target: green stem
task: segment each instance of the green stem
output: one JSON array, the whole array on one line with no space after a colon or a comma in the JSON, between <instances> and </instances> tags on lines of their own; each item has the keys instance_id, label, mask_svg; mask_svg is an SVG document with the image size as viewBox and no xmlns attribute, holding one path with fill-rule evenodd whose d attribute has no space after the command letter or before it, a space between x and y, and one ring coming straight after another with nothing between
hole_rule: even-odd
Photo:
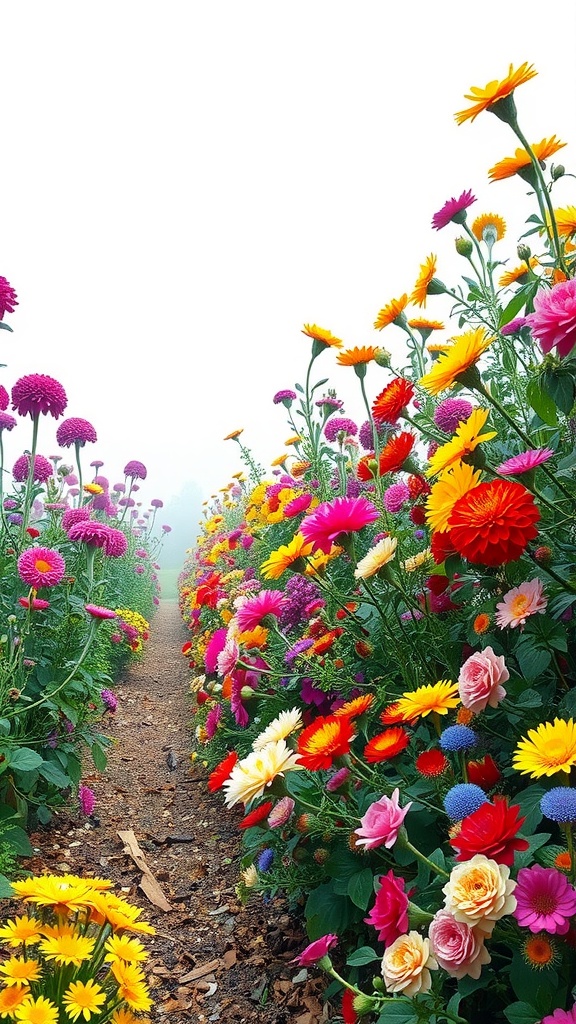
<instances>
[{"instance_id":1,"label":"green stem","mask_svg":"<svg viewBox=\"0 0 576 1024\"><path fill-rule=\"evenodd\" d=\"M402 845L413 853L421 862L426 864L433 872L445 878L449 878L450 874L433 862L423 854L405 837L402 841Z\"/></svg>"},{"instance_id":2,"label":"green stem","mask_svg":"<svg viewBox=\"0 0 576 1024\"><path fill-rule=\"evenodd\" d=\"M31 710L45 703L50 700L68 684L73 678L75 674L84 661L90 649L98 623L97 620L93 619L87 641L83 649L77 662L74 666L72 670L60 685L56 689L45 695L37 701L27 706L26 710L27 714ZM11 715L9 712L4 714L4 718L11 718L15 717L21 713L21 709L16 709Z\"/></svg>"},{"instance_id":3,"label":"green stem","mask_svg":"<svg viewBox=\"0 0 576 1024\"><path fill-rule=\"evenodd\" d=\"M539 186L536 190L537 197L543 221L550 239L556 251L556 256L561 270L569 277L564 260L552 203L540 163L520 128L515 118L509 124L530 157ZM547 209L550 221L550 227L546 223L546 212L543 207ZM553 234L550 235L550 228Z\"/></svg>"}]
</instances>

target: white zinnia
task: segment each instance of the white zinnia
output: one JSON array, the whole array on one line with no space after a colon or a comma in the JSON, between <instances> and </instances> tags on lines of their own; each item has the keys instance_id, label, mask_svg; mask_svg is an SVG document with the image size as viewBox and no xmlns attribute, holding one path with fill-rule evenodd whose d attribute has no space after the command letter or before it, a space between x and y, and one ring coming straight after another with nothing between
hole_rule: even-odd
<instances>
[{"instance_id":1,"label":"white zinnia","mask_svg":"<svg viewBox=\"0 0 576 1024\"><path fill-rule=\"evenodd\" d=\"M397 538L389 537L385 537L376 544L367 553L358 563L354 573L355 579L363 579L368 578L374 575L385 565L392 560L395 556L397 544Z\"/></svg>"},{"instance_id":2,"label":"white zinnia","mask_svg":"<svg viewBox=\"0 0 576 1024\"><path fill-rule=\"evenodd\" d=\"M225 803L230 808L240 801L246 805L263 795L265 788L270 785L278 775L283 776L285 772L303 768L299 763L299 755L289 749L284 738L269 743L261 750L253 751L235 765L230 776L223 784L223 788L226 792Z\"/></svg>"},{"instance_id":3,"label":"white zinnia","mask_svg":"<svg viewBox=\"0 0 576 1024\"><path fill-rule=\"evenodd\" d=\"M296 708L282 711L255 739L252 746L254 751L262 750L268 743L285 738L296 730L301 728L303 723L300 710Z\"/></svg>"}]
</instances>

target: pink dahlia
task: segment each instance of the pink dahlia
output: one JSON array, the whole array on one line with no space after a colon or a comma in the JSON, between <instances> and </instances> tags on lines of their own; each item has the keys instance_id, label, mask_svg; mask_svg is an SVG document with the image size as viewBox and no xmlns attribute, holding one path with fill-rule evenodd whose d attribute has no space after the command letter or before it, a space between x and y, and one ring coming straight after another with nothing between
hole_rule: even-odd
<instances>
[{"instance_id":1,"label":"pink dahlia","mask_svg":"<svg viewBox=\"0 0 576 1024\"><path fill-rule=\"evenodd\" d=\"M565 935L570 928L570 918L576 914L576 891L563 873L554 868L546 868L536 864L529 868L522 868L518 873L515 894L517 904L514 915L520 926L529 928L532 933L543 931L553 934Z\"/></svg>"},{"instance_id":2,"label":"pink dahlia","mask_svg":"<svg viewBox=\"0 0 576 1024\"><path fill-rule=\"evenodd\" d=\"M386 510L390 513L395 513L399 512L410 497L410 492L408 487L403 481L389 486L384 493L383 499Z\"/></svg>"},{"instance_id":3,"label":"pink dahlia","mask_svg":"<svg viewBox=\"0 0 576 1024\"><path fill-rule=\"evenodd\" d=\"M376 894L375 902L368 917L363 920L378 931L378 941L388 945L395 941L401 935L407 933L409 929L408 908L408 897L405 892L405 880L394 875L393 870L389 870L387 874L380 877L380 886Z\"/></svg>"},{"instance_id":4,"label":"pink dahlia","mask_svg":"<svg viewBox=\"0 0 576 1024\"><path fill-rule=\"evenodd\" d=\"M0 320L2 320L6 312L12 313L18 303L16 293L5 277L0 276Z\"/></svg>"},{"instance_id":5,"label":"pink dahlia","mask_svg":"<svg viewBox=\"0 0 576 1024\"><path fill-rule=\"evenodd\" d=\"M58 444L62 447L70 447L76 444L83 447L86 442L97 442L97 437L96 430L88 420L80 418L72 417L63 421L59 426L56 433L56 439Z\"/></svg>"},{"instance_id":6,"label":"pink dahlia","mask_svg":"<svg viewBox=\"0 0 576 1024\"><path fill-rule=\"evenodd\" d=\"M107 527L108 532L104 544L104 554L110 557L121 557L127 552L128 542L126 536L122 530L111 527ZM139 565L135 568L141 568Z\"/></svg>"},{"instance_id":7,"label":"pink dahlia","mask_svg":"<svg viewBox=\"0 0 576 1024\"><path fill-rule=\"evenodd\" d=\"M17 423L16 419L14 417L2 410L0 413L0 431L5 430L12 430Z\"/></svg>"},{"instance_id":8,"label":"pink dahlia","mask_svg":"<svg viewBox=\"0 0 576 1024\"><path fill-rule=\"evenodd\" d=\"M136 460L133 460L128 462L124 468L124 472L125 476L135 479L146 479L147 474L147 470L143 463Z\"/></svg>"},{"instance_id":9,"label":"pink dahlia","mask_svg":"<svg viewBox=\"0 0 576 1024\"><path fill-rule=\"evenodd\" d=\"M12 408L22 416L29 414L33 418L50 413L56 420L62 415L67 405L67 398L66 393L62 385L52 377L41 374L30 374L19 379L12 388Z\"/></svg>"},{"instance_id":10,"label":"pink dahlia","mask_svg":"<svg viewBox=\"0 0 576 1024\"><path fill-rule=\"evenodd\" d=\"M235 614L240 632L251 630L258 626L267 615L279 616L285 604L285 598L283 592L278 590L264 590L255 596L248 598Z\"/></svg>"},{"instance_id":11,"label":"pink dahlia","mask_svg":"<svg viewBox=\"0 0 576 1024\"><path fill-rule=\"evenodd\" d=\"M41 455L35 455L34 459L33 480L38 482L45 483L53 474L53 467L50 461ZM24 454L17 459L12 470L14 480L19 483L25 482L28 478L30 467L30 455Z\"/></svg>"},{"instance_id":12,"label":"pink dahlia","mask_svg":"<svg viewBox=\"0 0 576 1024\"><path fill-rule=\"evenodd\" d=\"M19 557L17 565L19 576L23 582L37 590L42 587L54 586L60 583L65 573L65 561L61 554L56 550L43 547L33 547L25 550Z\"/></svg>"},{"instance_id":13,"label":"pink dahlia","mask_svg":"<svg viewBox=\"0 0 576 1024\"><path fill-rule=\"evenodd\" d=\"M400 829L412 803L410 801L403 809L399 805L399 791L397 787L393 792L391 798L385 796L370 805L360 822L360 828L355 830L355 834L359 837L356 842L356 846L363 846L367 849L374 849L382 845L389 849L395 844Z\"/></svg>"},{"instance_id":14,"label":"pink dahlia","mask_svg":"<svg viewBox=\"0 0 576 1024\"><path fill-rule=\"evenodd\" d=\"M539 342L543 352L548 353L556 346L558 356L565 357L570 353L576 344L576 278L556 284L551 290L540 289L534 299L534 312L526 316L526 324L530 326L533 335Z\"/></svg>"},{"instance_id":15,"label":"pink dahlia","mask_svg":"<svg viewBox=\"0 0 576 1024\"><path fill-rule=\"evenodd\" d=\"M476 201L476 197L474 197L471 190L467 190L462 193L458 199L454 197L446 201L444 205L439 211L435 213L432 219L432 227L438 230L446 226L451 222L462 224L466 218L465 210Z\"/></svg>"},{"instance_id":16,"label":"pink dahlia","mask_svg":"<svg viewBox=\"0 0 576 1024\"><path fill-rule=\"evenodd\" d=\"M300 530L306 541L312 542L315 548L326 554L330 552L333 542L338 542L342 536L362 529L379 518L379 512L375 505L364 497L351 498L343 497L338 497L333 500L321 504L308 516L301 523Z\"/></svg>"},{"instance_id":17,"label":"pink dahlia","mask_svg":"<svg viewBox=\"0 0 576 1024\"><path fill-rule=\"evenodd\" d=\"M510 458L501 464L496 468L496 472L502 475L506 475L517 476L530 471L554 456L554 451L548 448L528 450Z\"/></svg>"},{"instance_id":18,"label":"pink dahlia","mask_svg":"<svg viewBox=\"0 0 576 1024\"><path fill-rule=\"evenodd\" d=\"M543 594L543 587L540 579L536 578L512 589L505 594L502 601L497 604L495 619L499 628L523 626L527 618L535 614L544 612L547 606L547 599Z\"/></svg>"}]
</instances>

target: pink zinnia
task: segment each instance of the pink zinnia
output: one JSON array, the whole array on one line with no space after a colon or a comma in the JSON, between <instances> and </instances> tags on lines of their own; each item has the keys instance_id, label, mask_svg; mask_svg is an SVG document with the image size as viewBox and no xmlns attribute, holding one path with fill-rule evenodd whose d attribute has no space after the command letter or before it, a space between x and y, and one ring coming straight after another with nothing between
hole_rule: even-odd
<instances>
[{"instance_id":1,"label":"pink zinnia","mask_svg":"<svg viewBox=\"0 0 576 1024\"><path fill-rule=\"evenodd\" d=\"M12 408L22 416L29 414L33 418L50 413L56 420L62 415L67 405L67 398L66 393L62 385L52 377L41 374L30 374L19 379L12 388Z\"/></svg>"},{"instance_id":2,"label":"pink zinnia","mask_svg":"<svg viewBox=\"0 0 576 1024\"><path fill-rule=\"evenodd\" d=\"M496 468L496 472L502 475L506 475L517 476L530 471L554 456L554 451L548 448L541 448L543 449L528 450L510 458L501 464Z\"/></svg>"},{"instance_id":3,"label":"pink zinnia","mask_svg":"<svg viewBox=\"0 0 576 1024\"><path fill-rule=\"evenodd\" d=\"M432 227L438 230L448 225L451 221L461 224L465 221L466 217L465 210L476 201L476 197L474 197L471 190L467 190L462 193L458 199L454 197L446 201L444 205L439 211L435 213L432 219Z\"/></svg>"},{"instance_id":4,"label":"pink zinnia","mask_svg":"<svg viewBox=\"0 0 576 1024\"><path fill-rule=\"evenodd\" d=\"M65 561L61 554L56 550L43 547L33 547L25 550L20 556L17 564L18 572L22 581L37 590L42 587L54 586L60 583L65 573Z\"/></svg>"},{"instance_id":5,"label":"pink zinnia","mask_svg":"<svg viewBox=\"0 0 576 1024\"><path fill-rule=\"evenodd\" d=\"M560 1008L556 1009L553 1013L546 1016L541 1020L540 1024L576 1024L576 1003L570 1010L566 1011Z\"/></svg>"},{"instance_id":6,"label":"pink zinnia","mask_svg":"<svg viewBox=\"0 0 576 1024\"><path fill-rule=\"evenodd\" d=\"M17 600L21 606L27 609L35 611L40 610L47 610L50 606L50 602L46 600L35 598L30 599L26 597L22 597Z\"/></svg>"},{"instance_id":7,"label":"pink zinnia","mask_svg":"<svg viewBox=\"0 0 576 1024\"><path fill-rule=\"evenodd\" d=\"M302 494L289 501L284 507L284 516L287 518L292 518L298 515L299 513L307 511L312 501L312 496L308 494Z\"/></svg>"},{"instance_id":8,"label":"pink zinnia","mask_svg":"<svg viewBox=\"0 0 576 1024\"><path fill-rule=\"evenodd\" d=\"M522 868L518 873L515 894L517 904L514 915L520 926L529 928L532 933L543 931L553 934L563 935L568 932L570 925L570 918L576 914L576 891L563 873L553 868L546 868L536 864L529 868Z\"/></svg>"},{"instance_id":9,"label":"pink zinnia","mask_svg":"<svg viewBox=\"0 0 576 1024\"><path fill-rule=\"evenodd\" d=\"M333 542L341 542L342 536L362 529L379 518L379 512L375 505L365 498L361 497L356 498L338 497L333 500L321 504L308 516L301 523L300 530L306 540L313 543L315 548L326 554L330 553Z\"/></svg>"},{"instance_id":10,"label":"pink zinnia","mask_svg":"<svg viewBox=\"0 0 576 1024\"><path fill-rule=\"evenodd\" d=\"M42 455L34 455L33 481L44 483L53 475L53 467L51 462ZM31 455L25 454L18 458L14 464L12 473L15 481L21 483L25 482L29 477Z\"/></svg>"},{"instance_id":11,"label":"pink zinnia","mask_svg":"<svg viewBox=\"0 0 576 1024\"><path fill-rule=\"evenodd\" d=\"M389 870L387 874L380 877L380 886L376 894L376 900L368 917L363 920L378 931L378 941L388 945L395 941L401 935L407 933L409 929L408 908L408 898L405 892L405 880L394 875L393 870Z\"/></svg>"},{"instance_id":12,"label":"pink zinnia","mask_svg":"<svg viewBox=\"0 0 576 1024\"><path fill-rule=\"evenodd\" d=\"M85 506L79 508L65 509L62 519L62 527L66 533L76 523L90 519L90 510Z\"/></svg>"},{"instance_id":13,"label":"pink zinnia","mask_svg":"<svg viewBox=\"0 0 576 1024\"><path fill-rule=\"evenodd\" d=\"M558 356L562 358L568 355L576 344L576 279L572 279L556 284L551 290L539 289L534 298L534 312L526 316L526 322L530 327L533 335L539 342L543 352L547 353L556 346Z\"/></svg>"},{"instance_id":14,"label":"pink zinnia","mask_svg":"<svg viewBox=\"0 0 576 1024\"><path fill-rule=\"evenodd\" d=\"M267 615L273 615L278 617L285 603L284 592L277 590L264 590L255 596L248 598L238 610L236 616L239 631L242 632L251 630L258 626Z\"/></svg>"},{"instance_id":15,"label":"pink zinnia","mask_svg":"<svg viewBox=\"0 0 576 1024\"><path fill-rule=\"evenodd\" d=\"M547 606L547 599L543 594L542 582L538 577L512 589L505 594L502 601L497 604L495 619L499 628L523 626L529 616L544 612Z\"/></svg>"},{"instance_id":16,"label":"pink zinnia","mask_svg":"<svg viewBox=\"0 0 576 1024\"><path fill-rule=\"evenodd\" d=\"M100 620L116 618L116 612L108 608L92 604L85 604L85 610L93 617Z\"/></svg>"},{"instance_id":17,"label":"pink zinnia","mask_svg":"<svg viewBox=\"0 0 576 1024\"><path fill-rule=\"evenodd\" d=\"M18 305L17 294L5 277L0 276L0 320L2 320L6 312L14 312L15 306Z\"/></svg>"},{"instance_id":18,"label":"pink zinnia","mask_svg":"<svg viewBox=\"0 0 576 1024\"><path fill-rule=\"evenodd\" d=\"M97 437L96 430L88 420L80 418L73 417L65 420L59 425L56 434L56 439L58 444L63 447L69 447L77 444L82 447L87 442L97 442Z\"/></svg>"},{"instance_id":19,"label":"pink zinnia","mask_svg":"<svg viewBox=\"0 0 576 1024\"><path fill-rule=\"evenodd\" d=\"M410 801L403 809L399 805L399 790L397 787L393 792L391 798L385 796L370 805L360 822L360 827L354 831L359 838L356 842L356 846L363 846L367 849L374 849L382 845L389 849L395 844L400 829L412 803Z\"/></svg>"}]
</instances>

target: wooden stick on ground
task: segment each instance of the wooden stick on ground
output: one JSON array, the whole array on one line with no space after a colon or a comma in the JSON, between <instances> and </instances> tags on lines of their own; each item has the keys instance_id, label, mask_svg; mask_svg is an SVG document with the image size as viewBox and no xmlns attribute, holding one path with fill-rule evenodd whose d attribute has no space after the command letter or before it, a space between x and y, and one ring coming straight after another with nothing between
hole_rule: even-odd
<instances>
[{"instance_id":1,"label":"wooden stick on ground","mask_svg":"<svg viewBox=\"0 0 576 1024\"><path fill-rule=\"evenodd\" d=\"M141 849L132 830L118 831L118 835L124 844L124 852L130 856L142 873L140 887L146 896L154 906L167 913L174 909L167 900L160 886L148 865Z\"/></svg>"}]
</instances>

